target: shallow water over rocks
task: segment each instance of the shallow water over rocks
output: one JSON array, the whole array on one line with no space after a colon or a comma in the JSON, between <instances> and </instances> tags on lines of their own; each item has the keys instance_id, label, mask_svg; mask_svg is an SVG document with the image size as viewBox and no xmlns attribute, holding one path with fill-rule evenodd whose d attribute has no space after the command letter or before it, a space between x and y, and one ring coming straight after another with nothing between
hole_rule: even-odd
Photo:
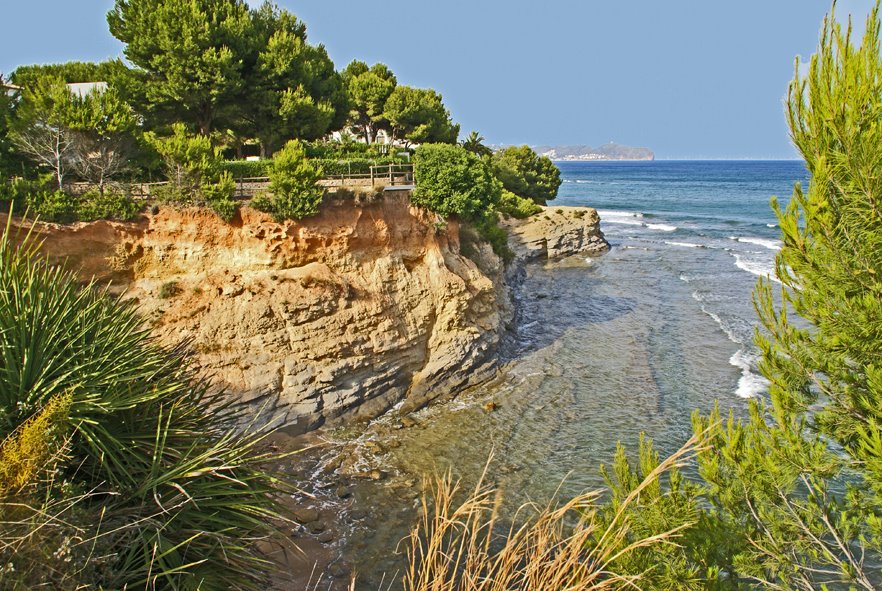
<instances>
[{"instance_id":1,"label":"shallow water over rocks","mask_svg":"<svg viewBox=\"0 0 882 591\"><path fill-rule=\"evenodd\" d=\"M765 202L772 193L784 194L803 172L798 165L733 163L689 169L685 164L646 163L636 167L562 167L565 181L559 202L569 205L594 205L601 209L602 228L613 249L599 258L574 257L547 264L530 264L516 293L518 315L502 346L503 366L496 381L401 419L389 415L364 426L318 433L328 445L311 453L316 497L311 503L340 518L341 533L331 546L335 564L358 571L359 589L396 588L404 562L395 550L416 519L422 478L450 470L469 486L477 480L490 459L488 477L505 492L504 510L510 514L525 501L546 502L557 494L563 497L604 485L597 467L612 460L618 441L635 450L641 431L653 439L661 455L674 451L689 437L692 410L709 411L718 400L722 413L745 414L749 397L764 396L764 383L756 372L756 350L751 343L756 321L750 298L757 275L768 271L776 251L774 220ZM351 495L341 499L334 491L343 485ZM340 575L333 584L345 589L348 579ZM600 186L603 195L577 192ZM652 198L661 206L651 211Z\"/></svg>"}]
</instances>

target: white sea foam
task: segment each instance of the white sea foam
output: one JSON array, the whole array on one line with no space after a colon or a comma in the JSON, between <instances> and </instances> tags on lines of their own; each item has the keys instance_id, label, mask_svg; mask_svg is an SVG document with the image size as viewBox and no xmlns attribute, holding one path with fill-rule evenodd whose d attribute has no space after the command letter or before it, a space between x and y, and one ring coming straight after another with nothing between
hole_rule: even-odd
<instances>
[{"instance_id":1,"label":"white sea foam","mask_svg":"<svg viewBox=\"0 0 882 591\"><path fill-rule=\"evenodd\" d=\"M648 223L644 225L650 229L663 231L668 232L672 232L678 230L677 226L672 225L668 224L656 224Z\"/></svg>"},{"instance_id":2,"label":"white sea foam","mask_svg":"<svg viewBox=\"0 0 882 591\"><path fill-rule=\"evenodd\" d=\"M780 250L782 246L782 242L780 240L759 238L755 237L742 237L730 236L730 239L743 243L748 243L764 247L776 251Z\"/></svg>"},{"instance_id":3,"label":"white sea foam","mask_svg":"<svg viewBox=\"0 0 882 591\"><path fill-rule=\"evenodd\" d=\"M616 210L598 210L598 214L602 217L629 217L642 218L643 214L639 212L626 211Z\"/></svg>"},{"instance_id":4,"label":"white sea foam","mask_svg":"<svg viewBox=\"0 0 882 591\"><path fill-rule=\"evenodd\" d=\"M751 398L756 396L766 390L769 384L768 380L752 371L753 364L756 360L756 356L746 353L743 349L739 349L729 359L730 364L740 369L742 373L736 389L736 395L743 398Z\"/></svg>"},{"instance_id":5,"label":"white sea foam","mask_svg":"<svg viewBox=\"0 0 882 591\"><path fill-rule=\"evenodd\" d=\"M773 228L778 227L778 224L774 223L767 223L766 226L770 228Z\"/></svg>"},{"instance_id":6,"label":"white sea foam","mask_svg":"<svg viewBox=\"0 0 882 591\"><path fill-rule=\"evenodd\" d=\"M701 306L701 310L715 321L730 341L737 344L742 345L742 342L722 319L719 315L710 310L703 304ZM693 298L700 302L703 302L699 293L694 291Z\"/></svg>"},{"instance_id":7,"label":"white sea foam","mask_svg":"<svg viewBox=\"0 0 882 591\"><path fill-rule=\"evenodd\" d=\"M611 223L624 225L645 226L642 222L632 220L622 219L607 219L601 218L603 222L607 223Z\"/></svg>"},{"instance_id":8,"label":"white sea foam","mask_svg":"<svg viewBox=\"0 0 882 591\"><path fill-rule=\"evenodd\" d=\"M686 242L666 241L665 244L669 245L690 248L705 248L704 245Z\"/></svg>"},{"instance_id":9,"label":"white sea foam","mask_svg":"<svg viewBox=\"0 0 882 591\"><path fill-rule=\"evenodd\" d=\"M731 253L735 259L735 266L742 270L760 277L765 277L780 284L780 282L775 276L774 261L764 261L753 259L749 259L738 253Z\"/></svg>"}]
</instances>

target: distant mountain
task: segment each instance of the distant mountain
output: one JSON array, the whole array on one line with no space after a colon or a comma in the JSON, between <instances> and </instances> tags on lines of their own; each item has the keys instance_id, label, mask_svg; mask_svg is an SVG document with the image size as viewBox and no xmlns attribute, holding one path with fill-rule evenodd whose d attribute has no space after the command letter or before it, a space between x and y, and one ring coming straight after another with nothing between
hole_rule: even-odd
<instances>
[{"instance_id":1,"label":"distant mountain","mask_svg":"<svg viewBox=\"0 0 882 591\"><path fill-rule=\"evenodd\" d=\"M608 143L596 148L586 145L538 146L534 146L534 150L541 155L547 156L553 160L576 161L609 160L654 160L654 153L648 148L624 146L612 143Z\"/></svg>"}]
</instances>

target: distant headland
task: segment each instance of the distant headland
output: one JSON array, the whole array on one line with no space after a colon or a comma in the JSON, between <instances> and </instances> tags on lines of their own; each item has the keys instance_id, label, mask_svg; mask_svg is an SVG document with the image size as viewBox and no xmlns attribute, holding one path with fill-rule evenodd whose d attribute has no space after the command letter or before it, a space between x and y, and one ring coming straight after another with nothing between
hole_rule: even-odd
<instances>
[{"instance_id":1,"label":"distant headland","mask_svg":"<svg viewBox=\"0 0 882 591\"><path fill-rule=\"evenodd\" d=\"M596 148L586 145L537 146L533 148L538 154L546 156L553 160L568 161L583 161L634 160L654 160L654 152L647 148L626 146L613 143L608 143Z\"/></svg>"}]
</instances>

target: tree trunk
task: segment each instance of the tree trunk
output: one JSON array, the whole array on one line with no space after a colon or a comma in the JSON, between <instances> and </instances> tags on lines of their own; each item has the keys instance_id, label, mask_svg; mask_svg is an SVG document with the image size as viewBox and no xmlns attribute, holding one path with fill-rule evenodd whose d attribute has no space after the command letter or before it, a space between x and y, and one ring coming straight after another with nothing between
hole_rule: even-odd
<instances>
[{"instance_id":1,"label":"tree trunk","mask_svg":"<svg viewBox=\"0 0 882 591\"><path fill-rule=\"evenodd\" d=\"M209 136L211 131L213 119L213 111L210 105L204 105L202 108L198 123L199 131L202 136Z\"/></svg>"}]
</instances>

